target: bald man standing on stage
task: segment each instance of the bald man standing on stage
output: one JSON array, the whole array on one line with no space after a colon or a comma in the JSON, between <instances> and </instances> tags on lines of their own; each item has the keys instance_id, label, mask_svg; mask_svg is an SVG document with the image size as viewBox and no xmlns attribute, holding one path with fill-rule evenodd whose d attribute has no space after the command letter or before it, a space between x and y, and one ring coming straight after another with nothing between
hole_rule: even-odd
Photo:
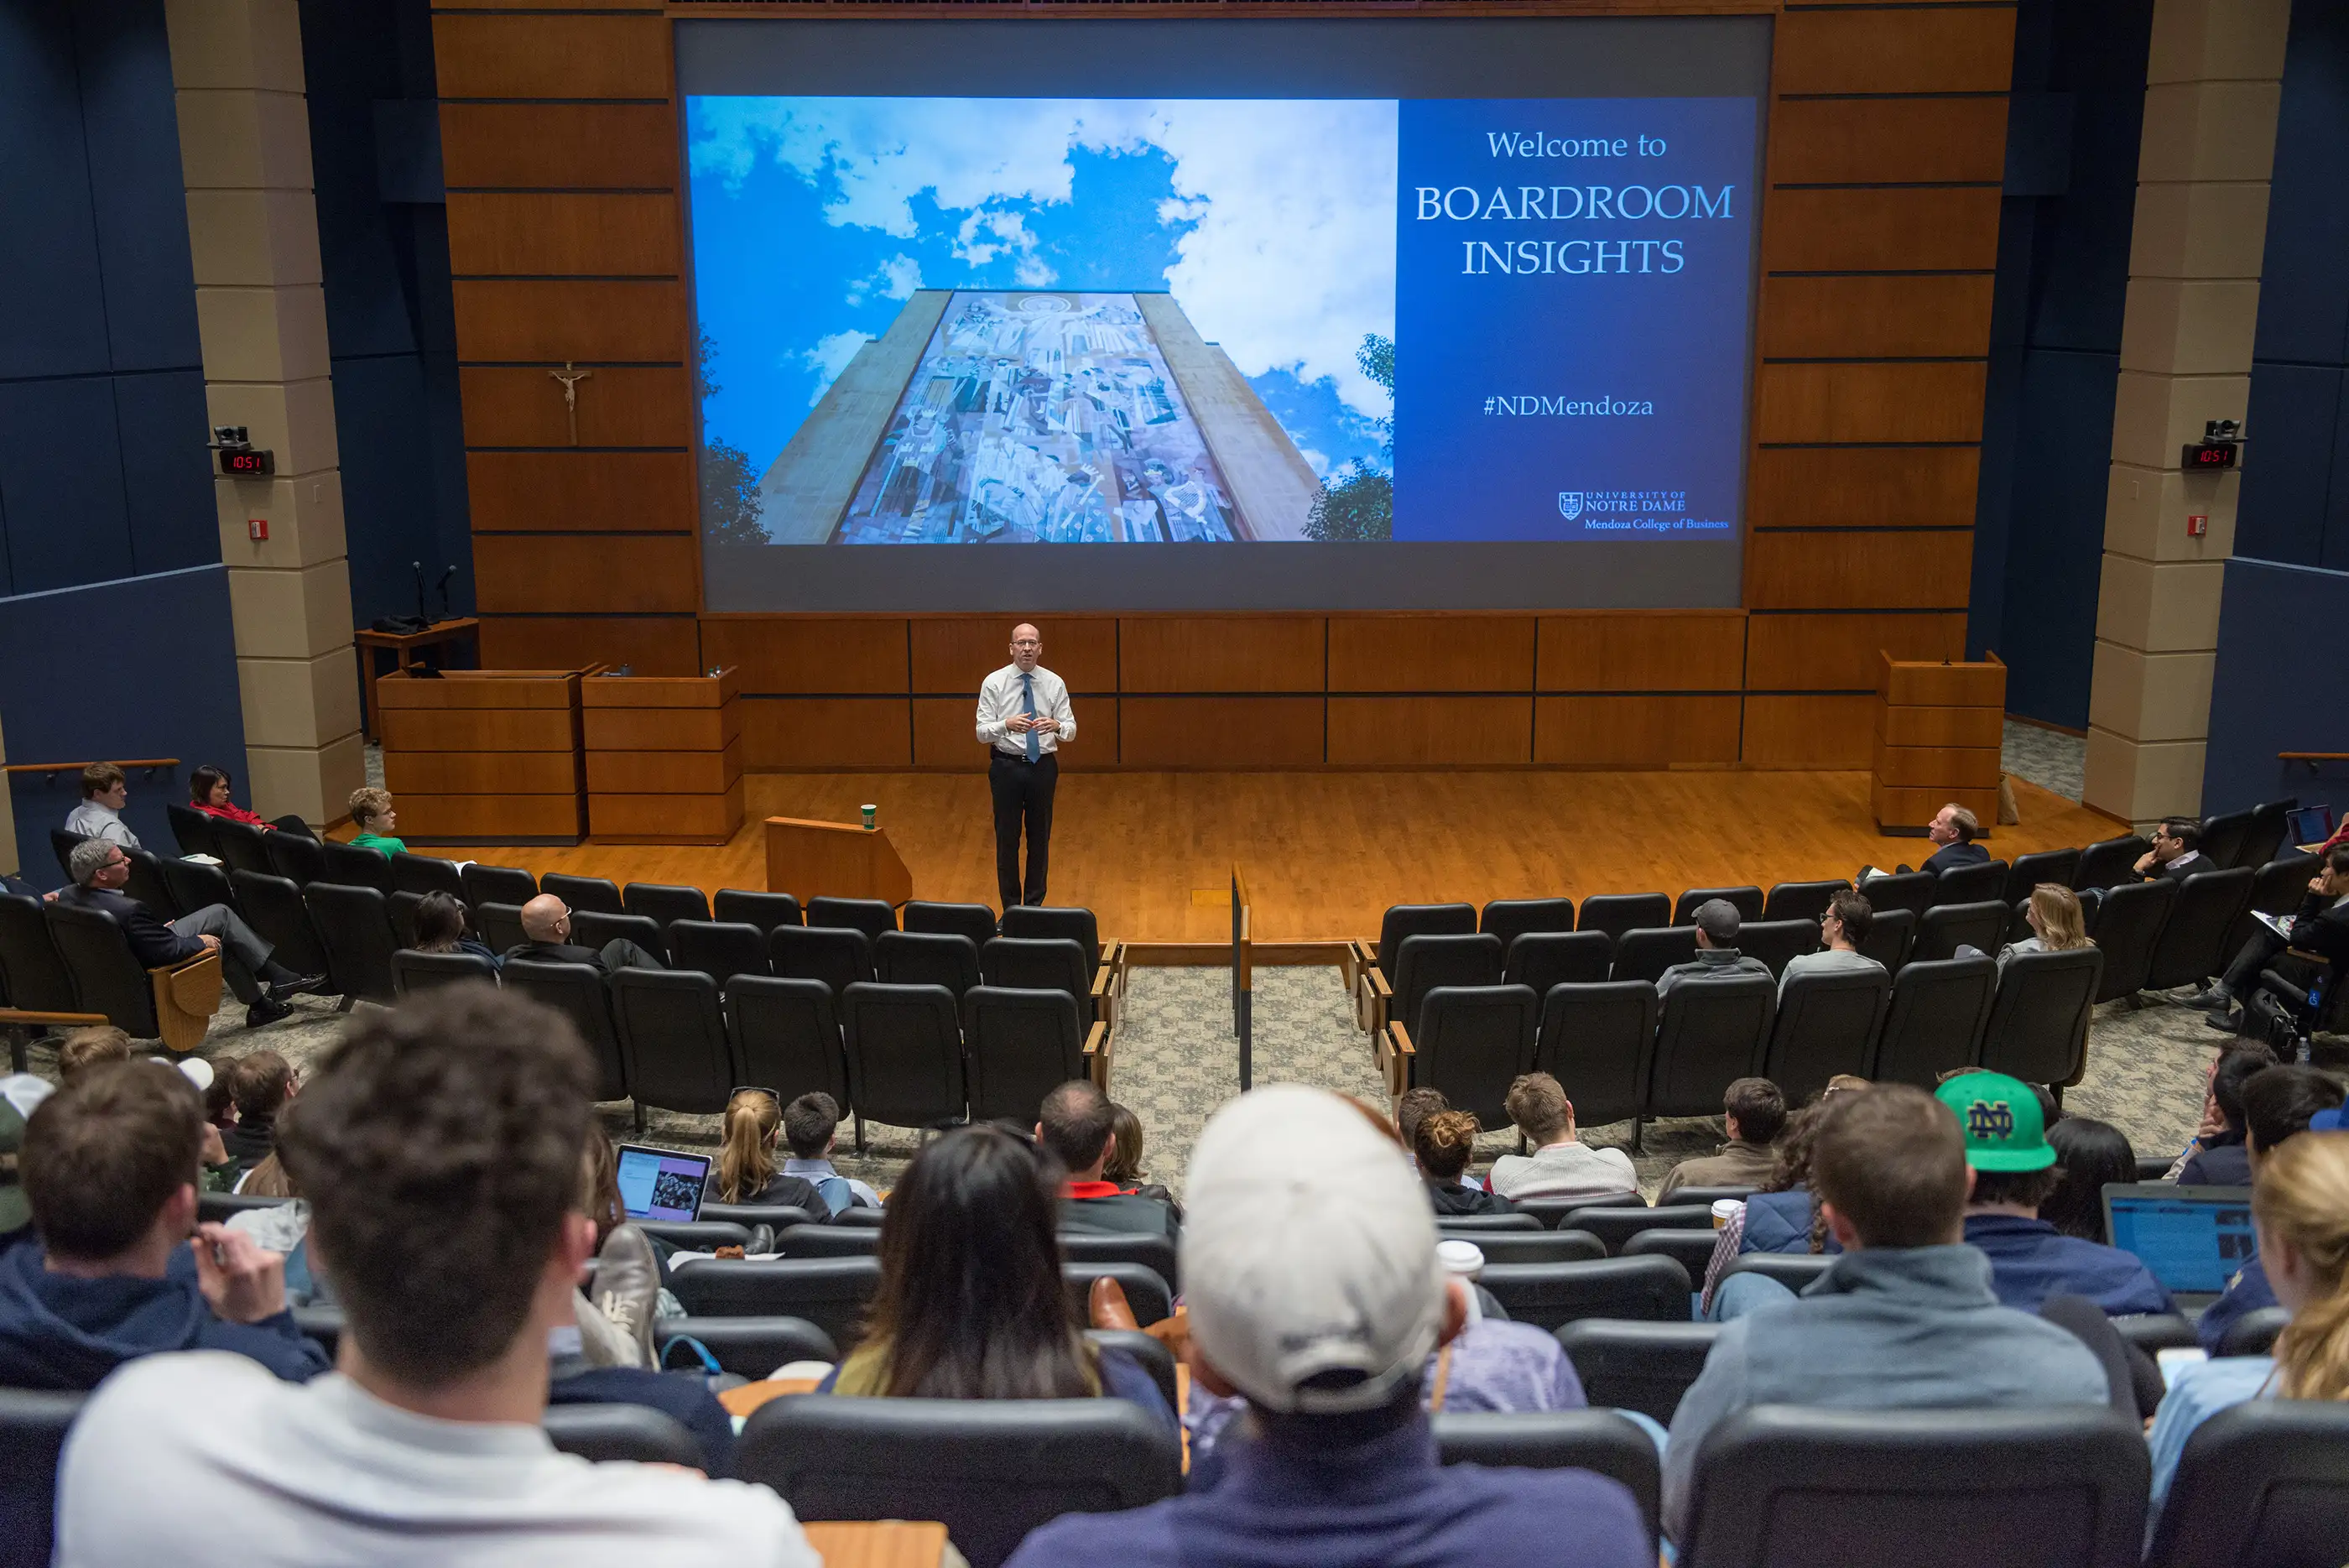
<instances>
[{"instance_id":1,"label":"bald man standing on stage","mask_svg":"<svg viewBox=\"0 0 2349 1568\"><path fill-rule=\"evenodd\" d=\"M1046 898L1052 805L1057 778L1057 748L1075 736L1076 726L1065 682L1040 666L1041 632L1024 622L1013 628L1009 664L988 676L978 695L977 740L990 748L989 783L993 801L999 896L1004 909L1018 904L1042 905ZM1023 819L1028 846L1023 892L1019 849Z\"/></svg>"}]
</instances>

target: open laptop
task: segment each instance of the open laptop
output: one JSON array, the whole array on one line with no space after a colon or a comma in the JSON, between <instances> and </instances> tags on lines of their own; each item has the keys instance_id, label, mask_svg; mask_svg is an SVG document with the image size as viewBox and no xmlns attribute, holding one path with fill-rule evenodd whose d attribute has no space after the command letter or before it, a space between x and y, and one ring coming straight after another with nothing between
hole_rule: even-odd
<instances>
[{"instance_id":1,"label":"open laptop","mask_svg":"<svg viewBox=\"0 0 2349 1568\"><path fill-rule=\"evenodd\" d=\"M692 1221L698 1218L712 1160L709 1157L655 1147L624 1145L617 1149L617 1183L625 1212L631 1220Z\"/></svg>"},{"instance_id":2,"label":"open laptop","mask_svg":"<svg viewBox=\"0 0 2349 1568\"><path fill-rule=\"evenodd\" d=\"M2328 805L2320 804L2292 810L2288 816L2287 844L2292 846L2321 844L2331 836L2335 827L2335 815Z\"/></svg>"},{"instance_id":3,"label":"open laptop","mask_svg":"<svg viewBox=\"0 0 2349 1568\"><path fill-rule=\"evenodd\" d=\"M2137 1256L2173 1296L2180 1309L2193 1314L2209 1304L2257 1251L2249 1187L2179 1186L2165 1182L2107 1184L2102 1190L2109 1243Z\"/></svg>"}]
</instances>

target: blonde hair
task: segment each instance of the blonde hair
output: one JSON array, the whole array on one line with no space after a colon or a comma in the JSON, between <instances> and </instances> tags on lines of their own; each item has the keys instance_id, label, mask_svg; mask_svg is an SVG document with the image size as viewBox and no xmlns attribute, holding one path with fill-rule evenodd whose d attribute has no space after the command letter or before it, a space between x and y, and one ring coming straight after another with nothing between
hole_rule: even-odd
<instances>
[{"instance_id":1,"label":"blonde hair","mask_svg":"<svg viewBox=\"0 0 2349 1568\"><path fill-rule=\"evenodd\" d=\"M291 1199L300 1196L276 1153L274 1149L267 1157L253 1168L237 1189L240 1195L280 1199Z\"/></svg>"},{"instance_id":2,"label":"blonde hair","mask_svg":"<svg viewBox=\"0 0 2349 1568\"><path fill-rule=\"evenodd\" d=\"M2277 1337L2273 1349L2279 1394L2293 1399L2349 1400L2349 1133L2303 1133L2291 1138L2264 1158L2256 1179L2252 1205L2259 1226L2275 1241L2291 1243L2301 1254L2321 1287Z\"/></svg>"},{"instance_id":3,"label":"blonde hair","mask_svg":"<svg viewBox=\"0 0 2349 1568\"><path fill-rule=\"evenodd\" d=\"M372 822L380 818L393 808L393 798L388 790L376 786L364 786L351 793L347 800L347 807L354 823L363 832L368 830Z\"/></svg>"},{"instance_id":4,"label":"blonde hair","mask_svg":"<svg viewBox=\"0 0 2349 1568\"><path fill-rule=\"evenodd\" d=\"M778 1172L771 1150L781 1123L781 1109L773 1095L762 1089L745 1088L735 1091L724 1111L716 1195L720 1202L741 1203L755 1201Z\"/></svg>"},{"instance_id":5,"label":"blonde hair","mask_svg":"<svg viewBox=\"0 0 2349 1568\"><path fill-rule=\"evenodd\" d=\"M581 1209L597 1225L599 1237L605 1237L628 1220L618 1188L616 1169L617 1152L610 1137L599 1127L589 1129L583 1150L581 1165Z\"/></svg>"},{"instance_id":6,"label":"blonde hair","mask_svg":"<svg viewBox=\"0 0 2349 1568\"><path fill-rule=\"evenodd\" d=\"M2035 885L2029 900L2032 910L2037 915L2043 946L2049 950L2070 950L2095 945L2085 932L2084 910L2075 893L2068 888L2053 882Z\"/></svg>"},{"instance_id":7,"label":"blonde hair","mask_svg":"<svg viewBox=\"0 0 2349 1568\"><path fill-rule=\"evenodd\" d=\"M69 1082L89 1069L104 1064L129 1060L132 1054L129 1037L124 1030L109 1024L80 1028L66 1035L59 1045L57 1062L60 1083Z\"/></svg>"}]
</instances>

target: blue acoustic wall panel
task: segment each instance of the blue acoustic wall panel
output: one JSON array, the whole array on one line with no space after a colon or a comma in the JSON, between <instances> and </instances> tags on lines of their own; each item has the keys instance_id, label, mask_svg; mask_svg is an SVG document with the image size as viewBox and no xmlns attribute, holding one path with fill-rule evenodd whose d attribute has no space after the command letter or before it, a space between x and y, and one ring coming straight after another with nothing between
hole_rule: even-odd
<instances>
[{"instance_id":1,"label":"blue acoustic wall panel","mask_svg":"<svg viewBox=\"0 0 2349 1568\"><path fill-rule=\"evenodd\" d=\"M2237 557L2227 564L2201 809L2214 815L2293 794L2308 805L2323 800L2349 812L2349 765L2327 764L2313 774L2303 764L2280 763L2276 753L2287 751L2341 751L2349 733L2349 665L2328 652L2336 629L2349 624L2349 573Z\"/></svg>"},{"instance_id":2,"label":"blue acoustic wall panel","mask_svg":"<svg viewBox=\"0 0 2349 1568\"><path fill-rule=\"evenodd\" d=\"M185 798L187 772L206 761L242 774L244 746L225 568L215 565L0 599L0 717L11 763L173 756L181 764L167 774L132 776L127 820L146 846L161 853L176 853L163 805ZM47 835L78 801L78 779L72 774L16 774L10 777L20 866L30 879L47 887L60 880ZM251 800L240 776L238 797Z\"/></svg>"}]
</instances>

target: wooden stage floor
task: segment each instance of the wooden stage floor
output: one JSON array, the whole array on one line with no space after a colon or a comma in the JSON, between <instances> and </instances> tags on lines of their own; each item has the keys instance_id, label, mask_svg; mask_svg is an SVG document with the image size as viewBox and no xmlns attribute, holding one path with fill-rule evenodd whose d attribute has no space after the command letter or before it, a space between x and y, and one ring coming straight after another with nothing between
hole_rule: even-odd
<instances>
[{"instance_id":1,"label":"wooden stage floor","mask_svg":"<svg viewBox=\"0 0 2349 1568\"><path fill-rule=\"evenodd\" d=\"M1052 840L1051 901L1095 909L1105 938L1189 943L1228 939L1227 877L1237 860L1251 883L1257 940L1295 942L1375 935L1382 909L1393 903L1645 891L1848 876L1859 866L1915 862L1930 848L1922 839L1879 836L1869 814L1868 775L1860 773L1417 771L1376 773L1068 773L1059 784ZM704 887L763 888L763 817L775 815L854 822L861 803L874 802L923 899L995 903L991 807L984 774L752 774L746 778L746 826L724 847L687 847L587 844L575 848L471 849L444 852L529 868ZM1988 844L1997 857L2095 841L2127 830L2108 817L2016 779L2021 826L1997 829Z\"/></svg>"}]
</instances>

